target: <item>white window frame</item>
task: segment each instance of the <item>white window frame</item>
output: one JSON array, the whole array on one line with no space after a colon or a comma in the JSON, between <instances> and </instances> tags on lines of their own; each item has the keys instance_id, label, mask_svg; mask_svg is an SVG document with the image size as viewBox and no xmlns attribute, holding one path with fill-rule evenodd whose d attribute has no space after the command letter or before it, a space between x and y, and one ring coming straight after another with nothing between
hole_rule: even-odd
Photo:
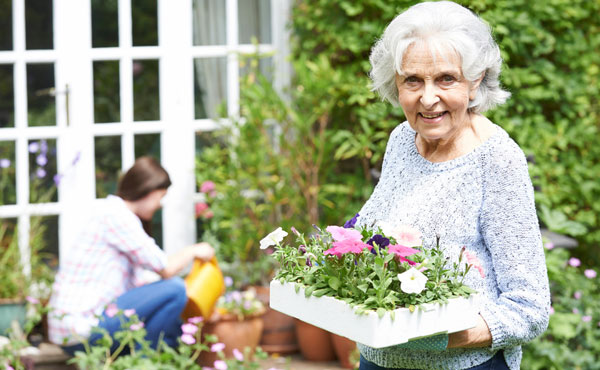
<instances>
[{"instance_id":1,"label":"white window frame","mask_svg":"<svg viewBox=\"0 0 600 370\"><path fill-rule=\"evenodd\" d=\"M54 50L25 50L25 0L13 0L13 51L0 52L0 63L12 63L14 68L15 128L0 129L0 140L15 140L17 201L15 205L0 206L0 218L17 217L19 227L19 243L25 265L27 266L30 217L34 215L59 215L59 256L64 256L74 244L77 233L83 226L82 212L95 204L94 136L122 136L122 171L128 168L134 163L134 134L161 133L161 162L170 174L173 183L165 200L163 210L163 240L165 252L171 253L196 241L196 227L193 201L197 198L195 179L195 133L214 130L217 126L213 119L194 119L194 58L227 57L227 99L229 116L237 116L239 111L239 66L237 53L252 53L256 48L252 45L238 45L237 0L226 0L227 36L225 46L192 46L192 0L158 0L158 28L159 46L131 47L131 0L119 0L119 48L91 48L91 0L53 0ZM56 139L58 172L65 175L58 189L58 202L41 204L29 204L29 163L28 140L42 138ZM54 63L56 93L56 127L27 127L27 103L26 64L35 62ZM93 60L120 60L120 123L94 124L93 89ZM133 122L132 60L151 59L159 61L159 77L160 121ZM275 67L274 84L279 90L288 83L292 71L285 58L289 53L287 24L292 0L271 0L271 43L259 45L259 52L275 52L274 61ZM81 158L74 167L72 161L77 155ZM67 115L67 90L69 98Z\"/></svg>"}]
</instances>

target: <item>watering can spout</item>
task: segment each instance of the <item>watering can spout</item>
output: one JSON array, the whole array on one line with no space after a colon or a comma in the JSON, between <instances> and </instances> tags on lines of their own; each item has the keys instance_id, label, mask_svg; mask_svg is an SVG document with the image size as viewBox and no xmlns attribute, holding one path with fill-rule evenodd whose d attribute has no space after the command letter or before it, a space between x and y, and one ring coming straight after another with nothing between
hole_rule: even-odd
<instances>
[{"instance_id":1,"label":"watering can spout","mask_svg":"<svg viewBox=\"0 0 600 370\"><path fill-rule=\"evenodd\" d=\"M223 294L225 287L223 275L217 264L216 258L213 258L210 262L205 262L199 259L195 260L191 271L185 279L185 282L188 300L187 304L182 313L182 318L186 320L191 317L200 316L209 319L213 311L219 297Z\"/></svg>"}]
</instances>

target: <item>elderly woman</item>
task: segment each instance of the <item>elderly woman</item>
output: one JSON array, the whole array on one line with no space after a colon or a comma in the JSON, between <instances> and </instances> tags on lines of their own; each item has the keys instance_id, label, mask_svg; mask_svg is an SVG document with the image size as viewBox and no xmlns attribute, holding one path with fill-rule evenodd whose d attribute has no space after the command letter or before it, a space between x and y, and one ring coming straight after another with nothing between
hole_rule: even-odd
<instances>
[{"instance_id":1,"label":"elderly woman","mask_svg":"<svg viewBox=\"0 0 600 370\"><path fill-rule=\"evenodd\" d=\"M547 326L550 306L547 275L532 186L524 154L504 130L481 114L487 110L505 101L510 95L499 87L500 53L487 25L472 12L452 2L443 1L417 4L395 17L373 49L370 57L374 89L392 104L401 106L407 119L392 132L384 158L381 178L372 195L360 212L359 224L371 226L381 222L398 225L412 225L423 233L426 247L434 244L437 235L446 255L455 260L463 246L481 261L486 275L469 274L467 284L479 291L476 301L479 312L476 326L472 329L410 342L404 345L379 349L359 345L361 356L360 369L519 369L522 354L521 345L541 334Z\"/></svg>"}]
</instances>

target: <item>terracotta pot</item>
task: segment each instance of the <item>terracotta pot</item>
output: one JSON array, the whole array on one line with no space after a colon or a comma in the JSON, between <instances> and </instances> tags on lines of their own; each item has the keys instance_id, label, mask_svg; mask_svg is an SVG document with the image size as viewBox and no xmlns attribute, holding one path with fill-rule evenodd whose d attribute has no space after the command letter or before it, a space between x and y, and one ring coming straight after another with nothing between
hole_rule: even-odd
<instances>
[{"instance_id":1,"label":"terracotta pot","mask_svg":"<svg viewBox=\"0 0 600 370\"><path fill-rule=\"evenodd\" d=\"M335 352L340 363L342 367L348 369L352 369L355 367L350 358L353 351L357 348L355 342L347 338L331 333L331 338Z\"/></svg>"},{"instance_id":2,"label":"terracotta pot","mask_svg":"<svg viewBox=\"0 0 600 370\"><path fill-rule=\"evenodd\" d=\"M300 351L305 359L311 361L316 361L321 362L332 361L336 359L336 355L333 346L330 333L312 325L296 319L296 332Z\"/></svg>"},{"instance_id":3,"label":"terracotta pot","mask_svg":"<svg viewBox=\"0 0 600 370\"><path fill-rule=\"evenodd\" d=\"M225 344L224 355L229 358L233 357L233 350L237 348L242 353L246 347L251 347L252 353L259 343L263 328L262 316L258 315L240 320L234 316L213 316L210 321L206 323L203 329L203 334L217 335L218 341ZM202 352L198 359L198 363L202 366L212 366L217 357L215 353L209 352Z\"/></svg>"},{"instance_id":4,"label":"terracotta pot","mask_svg":"<svg viewBox=\"0 0 600 370\"><path fill-rule=\"evenodd\" d=\"M299 351L298 343L296 337L296 327L293 316L292 317L271 309L269 306L270 288L267 286L253 286L252 288L256 291L257 297L266 306L266 311L263 317L264 326L262 335L260 341L260 347L266 352L270 354L275 353L285 355L294 353Z\"/></svg>"}]
</instances>

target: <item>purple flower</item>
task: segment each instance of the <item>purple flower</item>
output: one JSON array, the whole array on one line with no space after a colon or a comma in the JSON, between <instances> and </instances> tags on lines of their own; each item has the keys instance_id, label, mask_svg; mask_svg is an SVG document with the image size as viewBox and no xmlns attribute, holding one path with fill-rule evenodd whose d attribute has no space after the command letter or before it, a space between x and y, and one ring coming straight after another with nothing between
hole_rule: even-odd
<instances>
[{"instance_id":1,"label":"purple flower","mask_svg":"<svg viewBox=\"0 0 600 370\"><path fill-rule=\"evenodd\" d=\"M232 280L234 279L229 276L225 276L224 278L224 282L226 287L230 287L232 286L234 281Z\"/></svg>"},{"instance_id":2,"label":"purple flower","mask_svg":"<svg viewBox=\"0 0 600 370\"><path fill-rule=\"evenodd\" d=\"M342 227L347 228L354 228L356 223L359 216L359 213L356 214L356 215L349 220L345 222L344 226Z\"/></svg>"},{"instance_id":3,"label":"purple flower","mask_svg":"<svg viewBox=\"0 0 600 370\"><path fill-rule=\"evenodd\" d=\"M28 146L28 151L31 153L36 153L39 151L40 147L39 142L35 141L32 141Z\"/></svg>"},{"instance_id":4,"label":"purple flower","mask_svg":"<svg viewBox=\"0 0 600 370\"><path fill-rule=\"evenodd\" d=\"M242 353L236 348L234 348L232 352L234 357L239 361L243 361L244 359L244 357Z\"/></svg>"},{"instance_id":5,"label":"purple flower","mask_svg":"<svg viewBox=\"0 0 600 370\"><path fill-rule=\"evenodd\" d=\"M574 296L574 298L578 300L581 299L582 295L583 294L579 291L576 291L573 296Z\"/></svg>"},{"instance_id":6,"label":"purple flower","mask_svg":"<svg viewBox=\"0 0 600 370\"><path fill-rule=\"evenodd\" d=\"M192 317L187 320L190 323L194 324L198 324L202 322L203 322L203 317L201 316L194 316L196 317Z\"/></svg>"},{"instance_id":7,"label":"purple flower","mask_svg":"<svg viewBox=\"0 0 600 370\"><path fill-rule=\"evenodd\" d=\"M595 270L591 269L587 269L584 271L584 275L589 279L591 279L596 278L597 274Z\"/></svg>"},{"instance_id":8,"label":"purple flower","mask_svg":"<svg viewBox=\"0 0 600 370\"><path fill-rule=\"evenodd\" d=\"M195 337L189 334L186 333L181 336L181 341L186 344L191 345L195 343L196 343Z\"/></svg>"},{"instance_id":9,"label":"purple flower","mask_svg":"<svg viewBox=\"0 0 600 370\"><path fill-rule=\"evenodd\" d=\"M218 352L222 351L225 347L225 344L223 343L217 342L219 343L215 343L210 347L210 351L213 352Z\"/></svg>"},{"instance_id":10,"label":"purple flower","mask_svg":"<svg viewBox=\"0 0 600 370\"><path fill-rule=\"evenodd\" d=\"M390 240L379 234L376 234L365 243L374 247L377 247L380 249L387 247L390 243ZM372 253L377 254L377 253L374 248L370 250Z\"/></svg>"},{"instance_id":11,"label":"purple flower","mask_svg":"<svg viewBox=\"0 0 600 370\"><path fill-rule=\"evenodd\" d=\"M124 314L126 317L130 317L136 313L135 309L126 309L124 310Z\"/></svg>"},{"instance_id":12,"label":"purple flower","mask_svg":"<svg viewBox=\"0 0 600 370\"><path fill-rule=\"evenodd\" d=\"M11 161L9 159L3 158L1 159L0 160L0 168L7 168L11 165Z\"/></svg>"},{"instance_id":13,"label":"purple flower","mask_svg":"<svg viewBox=\"0 0 600 370\"><path fill-rule=\"evenodd\" d=\"M45 177L47 173L46 172L43 168L39 167L36 171L36 176L39 178L43 178Z\"/></svg>"},{"instance_id":14,"label":"purple flower","mask_svg":"<svg viewBox=\"0 0 600 370\"><path fill-rule=\"evenodd\" d=\"M312 267L313 264L312 263L309 257L307 257L306 260L306 266L311 267Z\"/></svg>"},{"instance_id":15,"label":"purple flower","mask_svg":"<svg viewBox=\"0 0 600 370\"><path fill-rule=\"evenodd\" d=\"M300 234L297 229L293 226L292 225L291 230L295 235L299 236Z\"/></svg>"},{"instance_id":16,"label":"purple flower","mask_svg":"<svg viewBox=\"0 0 600 370\"><path fill-rule=\"evenodd\" d=\"M56 186L59 186L61 181L63 177L64 176L60 174L56 174L53 176L53 180Z\"/></svg>"},{"instance_id":17,"label":"purple flower","mask_svg":"<svg viewBox=\"0 0 600 370\"><path fill-rule=\"evenodd\" d=\"M227 370L227 364L224 362L226 361L218 360L216 361L215 361L213 365L216 370Z\"/></svg>"},{"instance_id":18,"label":"purple flower","mask_svg":"<svg viewBox=\"0 0 600 370\"><path fill-rule=\"evenodd\" d=\"M26 299L29 303L34 304L38 304L41 302L36 298L31 296L27 296Z\"/></svg>"},{"instance_id":19,"label":"purple flower","mask_svg":"<svg viewBox=\"0 0 600 370\"><path fill-rule=\"evenodd\" d=\"M40 152L45 154L46 152L47 154L48 148L47 141L45 140L41 140L40 143Z\"/></svg>"},{"instance_id":20,"label":"purple flower","mask_svg":"<svg viewBox=\"0 0 600 370\"><path fill-rule=\"evenodd\" d=\"M582 317L582 321L585 322L590 322L592 319L592 317L588 315L586 315Z\"/></svg>"},{"instance_id":21,"label":"purple flower","mask_svg":"<svg viewBox=\"0 0 600 370\"><path fill-rule=\"evenodd\" d=\"M306 253L306 251L307 251L305 246L304 245L300 245L298 248L299 252L302 254Z\"/></svg>"},{"instance_id":22,"label":"purple flower","mask_svg":"<svg viewBox=\"0 0 600 370\"><path fill-rule=\"evenodd\" d=\"M242 301L242 296L240 292L238 291L233 291L230 296L230 297L233 301L238 302L238 303Z\"/></svg>"},{"instance_id":23,"label":"purple flower","mask_svg":"<svg viewBox=\"0 0 600 370\"><path fill-rule=\"evenodd\" d=\"M136 331L142 329L144 327L144 323L142 322L138 322L140 323L137 323L130 325L129 329L132 331Z\"/></svg>"},{"instance_id":24,"label":"purple flower","mask_svg":"<svg viewBox=\"0 0 600 370\"><path fill-rule=\"evenodd\" d=\"M197 332L198 328L195 324L187 323L180 326L183 333L188 334L194 334Z\"/></svg>"},{"instance_id":25,"label":"purple flower","mask_svg":"<svg viewBox=\"0 0 600 370\"><path fill-rule=\"evenodd\" d=\"M71 165L73 166L77 164L80 159L81 155L81 151L78 151L75 156L73 160L72 161Z\"/></svg>"},{"instance_id":26,"label":"purple flower","mask_svg":"<svg viewBox=\"0 0 600 370\"><path fill-rule=\"evenodd\" d=\"M581 261L577 258L573 257L569 259L568 264L573 267L579 267L581 265Z\"/></svg>"},{"instance_id":27,"label":"purple flower","mask_svg":"<svg viewBox=\"0 0 600 370\"><path fill-rule=\"evenodd\" d=\"M36 158L36 162L38 165L43 167L44 166L48 163L48 160L46 155L42 153L43 154L39 154Z\"/></svg>"},{"instance_id":28,"label":"purple flower","mask_svg":"<svg viewBox=\"0 0 600 370\"><path fill-rule=\"evenodd\" d=\"M114 317L117 313L118 313L119 309L116 304L112 303L106 307L105 312L106 316L110 318Z\"/></svg>"}]
</instances>

